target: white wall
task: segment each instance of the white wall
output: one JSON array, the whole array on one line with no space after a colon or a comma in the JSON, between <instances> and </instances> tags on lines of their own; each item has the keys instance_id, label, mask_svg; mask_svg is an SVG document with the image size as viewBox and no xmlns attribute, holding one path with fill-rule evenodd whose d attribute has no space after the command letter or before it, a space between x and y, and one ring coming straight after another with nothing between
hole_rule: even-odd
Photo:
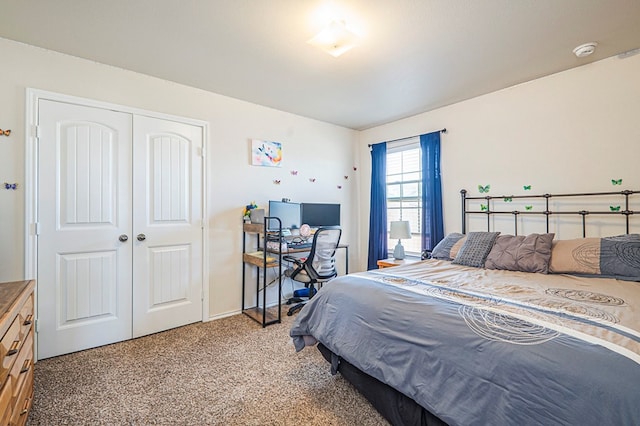
<instances>
[{"instance_id":1,"label":"white wall","mask_svg":"<svg viewBox=\"0 0 640 426\"><path fill-rule=\"evenodd\" d=\"M0 128L12 130L11 137L0 137L0 183L13 182L24 183L25 145L25 91L28 87L207 121L209 125L208 156L208 198L210 315L214 317L239 311L241 301L241 250L242 246L241 217L243 206L252 200L264 207L269 199L289 198L293 201L342 203L343 242L356 241L355 211L356 185L353 169L354 162L353 147L357 134L351 130L128 71L6 40L0 38L0 55L3 59L0 69ZM0 282L23 279L24 275L24 190L6 191L0 188ZM283 167L276 169L250 166L250 138L279 141L283 143ZM355 246L350 253L355 259L357 255ZM298 176L291 175L290 170L298 170ZM317 178L315 183L308 182L310 177ZM278 185L272 182L277 179L282 182Z\"/></svg>"},{"instance_id":2,"label":"white wall","mask_svg":"<svg viewBox=\"0 0 640 426\"><path fill-rule=\"evenodd\" d=\"M593 191L640 190L640 54L624 59L613 57L409 118L360 132L358 154L362 165L360 201L361 217L369 217L370 156L367 144L397 139L445 128L449 131L442 135L442 167L445 232L460 231L461 223L460 189L465 188L473 195L480 195L476 186L491 184L491 195L524 194L523 185L532 185L531 193L554 193ZM363 269L366 265L368 224L363 222L359 228L362 235L359 264ZM611 179L623 178L623 186L612 187Z\"/></svg>"},{"instance_id":3,"label":"white wall","mask_svg":"<svg viewBox=\"0 0 640 426\"><path fill-rule=\"evenodd\" d=\"M611 191L611 178L623 178L625 189L640 189L640 175L637 165L640 154L640 55L622 59L614 57L369 130L358 132L154 78L2 39L0 39L0 55L4 58L0 71L0 129L12 128L11 138L0 137L0 182L24 182L24 132L25 88L30 87L209 121L208 162L209 183L210 309L212 317L237 311L240 305L241 209L250 200L264 206L269 199L290 198L294 201L340 202L343 207L344 241L350 243L351 271L366 269L368 230L370 159L367 144L430 132L446 126L448 133L442 136L442 166L446 233L460 230L460 188L465 188L477 196L477 184L492 184L492 195L522 193L522 184L532 184L532 192ZM0 282L23 278L24 192L0 190ZM276 140L284 143L284 159L282 169L249 167L249 138ZM299 170L298 177L291 176L290 170ZM274 179L282 180L280 185L273 184ZM352 146L357 138L356 155Z\"/></svg>"}]
</instances>

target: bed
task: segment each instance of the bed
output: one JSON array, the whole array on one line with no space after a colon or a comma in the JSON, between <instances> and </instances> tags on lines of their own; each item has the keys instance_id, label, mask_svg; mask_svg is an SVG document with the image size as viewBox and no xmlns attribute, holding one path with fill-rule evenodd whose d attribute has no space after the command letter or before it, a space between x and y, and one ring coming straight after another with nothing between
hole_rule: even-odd
<instances>
[{"instance_id":1,"label":"bed","mask_svg":"<svg viewBox=\"0 0 640 426\"><path fill-rule=\"evenodd\" d=\"M392 424L504 425L509 424L625 425L640 424L640 234L629 234L629 218L634 212L627 203L617 216L626 220L626 233L610 237L586 237L577 238L558 241L550 232L509 235L489 230L448 235L433 251L433 258L414 264L346 275L327 283L297 316L290 331L296 350L317 344L334 373L339 372L355 385ZM489 215L500 210L490 204L497 197L481 197L488 207L476 213ZM463 231L473 210L467 206L468 197L463 194ZM583 221L596 211L579 210ZM548 218L552 213L548 205L540 212ZM626 198L638 192L624 191L617 193ZM553 197L544 193L543 203Z\"/></svg>"}]
</instances>

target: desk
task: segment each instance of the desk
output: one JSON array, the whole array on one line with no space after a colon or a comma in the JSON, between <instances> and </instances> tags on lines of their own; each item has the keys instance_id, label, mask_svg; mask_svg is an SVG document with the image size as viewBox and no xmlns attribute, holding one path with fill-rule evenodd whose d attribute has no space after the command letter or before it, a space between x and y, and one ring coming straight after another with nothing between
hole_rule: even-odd
<instances>
[{"instance_id":1,"label":"desk","mask_svg":"<svg viewBox=\"0 0 640 426\"><path fill-rule=\"evenodd\" d=\"M264 224L243 223L242 257L242 312L259 323L264 327L268 325L281 322L282 281L283 275L281 255L309 252L311 247L281 251L279 241L275 245L275 250L268 248L268 241L272 235L266 228L267 217ZM268 285L266 272L267 268L276 268L278 285L277 306L267 306L266 292ZM250 266L255 267L257 271L256 276L256 284L255 301L248 308L245 303L246 275L246 269ZM336 248L344 248L346 257L345 270L348 274L348 244L341 244Z\"/></svg>"},{"instance_id":2,"label":"desk","mask_svg":"<svg viewBox=\"0 0 640 426\"><path fill-rule=\"evenodd\" d=\"M417 258L407 258L400 260L392 258L386 258L388 259L378 260L377 263L379 269L382 269L395 266L406 265L419 262L421 260Z\"/></svg>"}]
</instances>

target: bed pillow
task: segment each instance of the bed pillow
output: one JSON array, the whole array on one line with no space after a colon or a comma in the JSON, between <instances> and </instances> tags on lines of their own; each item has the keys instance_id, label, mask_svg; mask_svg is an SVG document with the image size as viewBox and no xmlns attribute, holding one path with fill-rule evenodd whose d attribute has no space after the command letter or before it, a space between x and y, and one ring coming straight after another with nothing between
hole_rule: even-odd
<instances>
[{"instance_id":1,"label":"bed pillow","mask_svg":"<svg viewBox=\"0 0 640 426\"><path fill-rule=\"evenodd\" d=\"M600 238L580 238L582 239L560 240L554 241L552 247L552 251L549 268L550 273L589 274L600 274L600 267L599 263L600 255Z\"/></svg>"},{"instance_id":2,"label":"bed pillow","mask_svg":"<svg viewBox=\"0 0 640 426\"><path fill-rule=\"evenodd\" d=\"M485 268L489 269L493 269L539 273L548 273L551 254L551 249L554 236L554 233L538 234L534 233L526 236L500 235L496 238L494 245L487 257L485 263Z\"/></svg>"},{"instance_id":3,"label":"bed pillow","mask_svg":"<svg viewBox=\"0 0 640 426\"><path fill-rule=\"evenodd\" d=\"M451 249L450 254L450 258L455 259L456 258L459 252L461 247L463 246L466 241L466 234L462 239L455 243Z\"/></svg>"},{"instance_id":4,"label":"bed pillow","mask_svg":"<svg viewBox=\"0 0 640 426\"><path fill-rule=\"evenodd\" d=\"M460 233L450 233L442 240L435 246L431 254L432 259L448 260L450 261L454 259L459 249L462 244L462 240L464 239L464 235ZM456 249L452 256L452 251L455 245Z\"/></svg>"},{"instance_id":5,"label":"bed pillow","mask_svg":"<svg viewBox=\"0 0 640 426\"><path fill-rule=\"evenodd\" d=\"M553 273L560 273L605 276L613 277L625 280L640 281L640 234L630 234L618 236L599 238L587 238L568 240L560 240L553 243L549 270Z\"/></svg>"},{"instance_id":6,"label":"bed pillow","mask_svg":"<svg viewBox=\"0 0 640 426\"><path fill-rule=\"evenodd\" d=\"M500 232L470 232L467 236L466 241L464 242L452 263L467 266L477 267L480 268L484 266L486 258L493 246L496 239Z\"/></svg>"}]
</instances>

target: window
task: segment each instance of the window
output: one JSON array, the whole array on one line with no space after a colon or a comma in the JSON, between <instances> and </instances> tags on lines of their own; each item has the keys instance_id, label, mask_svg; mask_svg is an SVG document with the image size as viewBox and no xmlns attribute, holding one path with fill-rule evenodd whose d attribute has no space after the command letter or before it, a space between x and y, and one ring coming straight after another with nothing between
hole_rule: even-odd
<instances>
[{"instance_id":1,"label":"window","mask_svg":"<svg viewBox=\"0 0 640 426\"><path fill-rule=\"evenodd\" d=\"M390 229L390 221L406 220L410 222L412 238L401 241L406 253L419 255L421 251L421 195L422 191L421 166L421 154L419 138L417 137L388 144L387 150L387 174L386 178L387 214L387 229ZM397 241L388 239L388 252L392 253Z\"/></svg>"}]
</instances>

